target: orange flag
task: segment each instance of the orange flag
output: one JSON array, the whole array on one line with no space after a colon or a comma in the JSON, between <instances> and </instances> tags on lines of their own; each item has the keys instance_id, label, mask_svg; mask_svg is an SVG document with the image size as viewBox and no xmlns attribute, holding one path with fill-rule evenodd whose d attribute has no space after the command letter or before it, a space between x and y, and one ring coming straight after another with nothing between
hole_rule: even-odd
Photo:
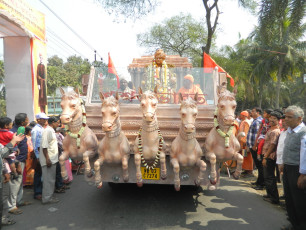
<instances>
[{"instance_id":1,"label":"orange flag","mask_svg":"<svg viewBox=\"0 0 306 230\"><path fill-rule=\"evenodd\" d=\"M117 81L117 87L119 90L120 86L119 78L114 65L112 60L110 56L110 53L108 53L108 73L110 73L115 74Z\"/></svg>"},{"instance_id":2,"label":"orange flag","mask_svg":"<svg viewBox=\"0 0 306 230\"><path fill-rule=\"evenodd\" d=\"M233 88L234 86L234 79L227 73L226 72L223 68L218 65L209 55L204 52L203 64L204 68L212 68L214 69L217 65L218 69L218 72L225 72L227 77L230 78L230 84ZM204 72L206 72L208 71L204 69Z\"/></svg>"}]
</instances>

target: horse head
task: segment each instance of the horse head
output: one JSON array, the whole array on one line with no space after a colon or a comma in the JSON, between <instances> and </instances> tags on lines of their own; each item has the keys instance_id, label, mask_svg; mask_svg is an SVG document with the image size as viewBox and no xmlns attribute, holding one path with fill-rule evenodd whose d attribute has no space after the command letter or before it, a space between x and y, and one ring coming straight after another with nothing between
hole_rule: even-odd
<instances>
[{"instance_id":1,"label":"horse head","mask_svg":"<svg viewBox=\"0 0 306 230\"><path fill-rule=\"evenodd\" d=\"M152 122L155 118L158 101L156 94L157 94L157 85L154 90L154 93L150 91L147 91L143 93L141 88L139 88L139 96L140 104L142 111L144 120L150 122Z\"/></svg>"},{"instance_id":2,"label":"horse head","mask_svg":"<svg viewBox=\"0 0 306 230\"><path fill-rule=\"evenodd\" d=\"M195 94L194 99L193 99L190 97L184 100L182 95L180 92L179 97L179 99L181 104L180 109L180 114L182 123L184 130L184 132L189 133L191 133L195 131L195 122L198 112L197 104L198 98L198 93Z\"/></svg>"},{"instance_id":3,"label":"horse head","mask_svg":"<svg viewBox=\"0 0 306 230\"><path fill-rule=\"evenodd\" d=\"M62 94L61 103L62 113L60 117L62 123L64 124L68 124L72 121L75 120L81 116L82 116L82 103L83 103L79 96L79 92L77 88L76 91L71 91L67 93L61 88L60 87L61 96Z\"/></svg>"},{"instance_id":4,"label":"horse head","mask_svg":"<svg viewBox=\"0 0 306 230\"><path fill-rule=\"evenodd\" d=\"M112 96L105 98L101 92L100 93L100 98L102 102L102 106L101 110L102 114L102 130L106 132L112 131L114 126L117 122L117 120L119 116L120 111L118 102L119 98L118 92L117 91L115 96L116 97Z\"/></svg>"},{"instance_id":5,"label":"horse head","mask_svg":"<svg viewBox=\"0 0 306 230\"><path fill-rule=\"evenodd\" d=\"M223 122L226 125L231 125L234 123L235 117L235 111L237 104L235 98L237 92L237 88L235 86L233 93L232 93L226 89L226 83L223 83L220 87L219 85L217 89L218 101L218 106L217 104L218 110L218 120Z\"/></svg>"}]
</instances>

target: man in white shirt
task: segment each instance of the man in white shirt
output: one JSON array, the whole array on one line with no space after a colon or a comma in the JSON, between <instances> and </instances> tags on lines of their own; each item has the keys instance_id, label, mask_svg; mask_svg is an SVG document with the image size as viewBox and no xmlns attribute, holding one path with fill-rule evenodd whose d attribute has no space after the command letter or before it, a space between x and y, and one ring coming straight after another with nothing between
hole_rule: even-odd
<instances>
[{"instance_id":1,"label":"man in white shirt","mask_svg":"<svg viewBox=\"0 0 306 230\"><path fill-rule=\"evenodd\" d=\"M56 117L50 117L48 120L48 126L44 129L41 140L39 158L42 169L43 186L42 197L42 204L56 203L60 201L57 198L53 197L55 187L56 171L56 164L58 161L58 145L56 136L55 131L59 124L59 119Z\"/></svg>"}]
</instances>

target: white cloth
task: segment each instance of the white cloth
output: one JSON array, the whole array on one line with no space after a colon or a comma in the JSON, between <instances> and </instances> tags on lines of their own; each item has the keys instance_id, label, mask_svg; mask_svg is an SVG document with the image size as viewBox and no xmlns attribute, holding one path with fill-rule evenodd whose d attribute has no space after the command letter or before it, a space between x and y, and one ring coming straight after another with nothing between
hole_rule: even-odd
<instances>
[{"instance_id":1,"label":"white cloth","mask_svg":"<svg viewBox=\"0 0 306 230\"><path fill-rule=\"evenodd\" d=\"M283 164L283 158L284 142L287 135L287 129L286 131L282 131L279 137L277 148L276 155L277 153L276 158L276 164L280 165Z\"/></svg>"},{"instance_id":2,"label":"white cloth","mask_svg":"<svg viewBox=\"0 0 306 230\"><path fill-rule=\"evenodd\" d=\"M40 147L40 153L39 158L41 166L45 166L46 165L46 161L45 157L43 153L43 149L46 148L47 148L49 157L53 165L54 164L58 162L58 144L55 132L53 128L49 126L46 126L48 127L44 129L42 136Z\"/></svg>"},{"instance_id":3,"label":"white cloth","mask_svg":"<svg viewBox=\"0 0 306 230\"><path fill-rule=\"evenodd\" d=\"M52 166L48 168L45 164L45 166L42 166L42 177L43 181L42 198L42 203L45 203L49 201L52 197L54 193L56 176L56 164L52 164Z\"/></svg>"}]
</instances>

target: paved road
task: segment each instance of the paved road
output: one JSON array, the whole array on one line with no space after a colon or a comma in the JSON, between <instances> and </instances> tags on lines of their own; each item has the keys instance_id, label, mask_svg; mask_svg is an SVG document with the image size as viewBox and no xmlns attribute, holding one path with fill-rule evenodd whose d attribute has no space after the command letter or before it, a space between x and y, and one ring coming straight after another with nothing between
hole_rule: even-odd
<instances>
[{"instance_id":1,"label":"paved road","mask_svg":"<svg viewBox=\"0 0 306 230\"><path fill-rule=\"evenodd\" d=\"M32 199L32 189L25 189L25 200L32 200L33 204L23 208L24 214L14 217L17 223L3 229L14 230L73 230L134 229L179 229L220 230L224 229L233 230L278 230L282 225L287 224L285 212L282 208L263 201L261 196L248 186L248 182L229 179L225 177L221 178L221 187L216 191L208 191L200 188L197 192L191 188L185 187L179 192L175 192L172 186L162 185L146 185L142 188L138 188L133 184L119 186L113 189L105 182L101 191L89 185L84 181L83 175L76 176L71 188L64 194L58 194L61 203L50 205L43 205L38 201Z\"/></svg>"}]
</instances>

